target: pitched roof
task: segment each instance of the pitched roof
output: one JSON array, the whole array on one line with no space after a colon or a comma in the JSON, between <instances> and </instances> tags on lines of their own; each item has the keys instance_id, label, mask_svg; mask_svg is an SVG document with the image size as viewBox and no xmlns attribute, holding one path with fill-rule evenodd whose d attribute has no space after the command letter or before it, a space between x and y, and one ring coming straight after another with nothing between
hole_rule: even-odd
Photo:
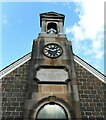
<instances>
[{"instance_id":1,"label":"pitched roof","mask_svg":"<svg viewBox=\"0 0 106 120\"><path fill-rule=\"evenodd\" d=\"M93 67L79 57L78 56L74 54L74 61L80 65L92 74L100 80L106 84L106 76L104 75ZM1 79L5 76L7 75L14 70L25 63L31 59L31 53L28 53L28 54L19 59L5 68L0 71L0 79Z\"/></svg>"}]
</instances>

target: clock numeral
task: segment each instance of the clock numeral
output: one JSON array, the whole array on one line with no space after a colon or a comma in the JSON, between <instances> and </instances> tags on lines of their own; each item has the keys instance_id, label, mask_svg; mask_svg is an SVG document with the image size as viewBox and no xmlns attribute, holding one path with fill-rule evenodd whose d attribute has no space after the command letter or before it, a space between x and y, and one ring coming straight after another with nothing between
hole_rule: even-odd
<instances>
[{"instance_id":1,"label":"clock numeral","mask_svg":"<svg viewBox=\"0 0 106 120\"><path fill-rule=\"evenodd\" d=\"M45 50L49 50L48 46L46 49L45 47Z\"/></svg>"},{"instance_id":2,"label":"clock numeral","mask_svg":"<svg viewBox=\"0 0 106 120\"><path fill-rule=\"evenodd\" d=\"M57 50L60 49L57 45L56 48Z\"/></svg>"},{"instance_id":3,"label":"clock numeral","mask_svg":"<svg viewBox=\"0 0 106 120\"><path fill-rule=\"evenodd\" d=\"M57 51L59 53L62 51Z\"/></svg>"},{"instance_id":4,"label":"clock numeral","mask_svg":"<svg viewBox=\"0 0 106 120\"><path fill-rule=\"evenodd\" d=\"M55 57L58 57L57 53L56 55L55 53Z\"/></svg>"},{"instance_id":5,"label":"clock numeral","mask_svg":"<svg viewBox=\"0 0 106 120\"><path fill-rule=\"evenodd\" d=\"M47 55L48 55L48 52L44 53Z\"/></svg>"},{"instance_id":6,"label":"clock numeral","mask_svg":"<svg viewBox=\"0 0 106 120\"><path fill-rule=\"evenodd\" d=\"M57 55L61 54L57 52L56 55Z\"/></svg>"},{"instance_id":7,"label":"clock numeral","mask_svg":"<svg viewBox=\"0 0 106 120\"><path fill-rule=\"evenodd\" d=\"M51 48L50 44L48 47L47 45L47 48Z\"/></svg>"},{"instance_id":8,"label":"clock numeral","mask_svg":"<svg viewBox=\"0 0 106 120\"><path fill-rule=\"evenodd\" d=\"M45 54L47 51L48 53L47 49L44 49Z\"/></svg>"},{"instance_id":9,"label":"clock numeral","mask_svg":"<svg viewBox=\"0 0 106 120\"><path fill-rule=\"evenodd\" d=\"M54 48L54 45L50 46L53 48Z\"/></svg>"},{"instance_id":10,"label":"clock numeral","mask_svg":"<svg viewBox=\"0 0 106 120\"><path fill-rule=\"evenodd\" d=\"M51 56L48 52L48 56L50 57Z\"/></svg>"}]
</instances>

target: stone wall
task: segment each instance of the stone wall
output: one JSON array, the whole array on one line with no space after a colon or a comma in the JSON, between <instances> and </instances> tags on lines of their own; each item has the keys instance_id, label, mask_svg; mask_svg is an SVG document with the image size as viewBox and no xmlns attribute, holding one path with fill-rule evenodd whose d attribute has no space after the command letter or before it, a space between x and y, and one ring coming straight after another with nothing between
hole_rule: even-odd
<instances>
[{"instance_id":1,"label":"stone wall","mask_svg":"<svg viewBox=\"0 0 106 120\"><path fill-rule=\"evenodd\" d=\"M94 120L99 120L104 119L106 113L104 113L104 106L106 106L105 100L105 96L104 92L106 91L106 85L97 78L82 67L76 63L75 62L75 67L77 78L78 89L79 95L80 103L82 118L85 120L89 119L91 120L91 118ZM18 120L20 119L21 120L23 116L23 109L25 98L26 93L27 89L27 77L28 67L29 61L23 65L13 71L7 75L2 79L2 104L3 116L2 114L3 120L5 120L7 117L7 120L17 119Z\"/></svg>"},{"instance_id":2,"label":"stone wall","mask_svg":"<svg viewBox=\"0 0 106 120\"><path fill-rule=\"evenodd\" d=\"M103 119L104 120L106 116L105 115L106 113L104 113L106 109L104 107L106 106L106 102L105 102L106 100L105 95L106 89L106 85L97 78L82 67L79 64L75 63L75 67L77 78L77 82L79 95L80 103L82 118L86 120L89 119L91 120L91 118L97 120L97 119L99 120Z\"/></svg>"},{"instance_id":3,"label":"stone wall","mask_svg":"<svg viewBox=\"0 0 106 120\"><path fill-rule=\"evenodd\" d=\"M26 63L13 71L7 75L2 79L2 97L3 95L2 102L2 106L3 114L2 116L3 120L10 120L14 119L21 120L23 113L23 107L26 93L26 89L27 79L26 80L28 67L29 62Z\"/></svg>"}]
</instances>

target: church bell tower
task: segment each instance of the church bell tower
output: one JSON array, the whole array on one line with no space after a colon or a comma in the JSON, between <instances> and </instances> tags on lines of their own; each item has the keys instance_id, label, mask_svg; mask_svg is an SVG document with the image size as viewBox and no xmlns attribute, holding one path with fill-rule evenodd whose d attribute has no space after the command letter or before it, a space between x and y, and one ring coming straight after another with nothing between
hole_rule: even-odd
<instances>
[{"instance_id":1,"label":"church bell tower","mask_svg":"<svg viewBox=\"0 0 106 120\"><path fill-rule=\"evenodd\" d=\"M30 61L28 77L26 98L24 108L24 120L39 120L43 119L48 120L52 119L55 120L59 120L63 119L66 120L70 119L69 120L77 118L81 118L79 99L77 85L77 79L74 67L74 63L72 47L71 41L68 41L66 36L64 33L64 23L65 15L54 12L46 12L48 13L44 13L40 14L40 23L41 31L38 36L33 42L32 52L31 57L31 61Z\"/></svg>"}]
</instances>

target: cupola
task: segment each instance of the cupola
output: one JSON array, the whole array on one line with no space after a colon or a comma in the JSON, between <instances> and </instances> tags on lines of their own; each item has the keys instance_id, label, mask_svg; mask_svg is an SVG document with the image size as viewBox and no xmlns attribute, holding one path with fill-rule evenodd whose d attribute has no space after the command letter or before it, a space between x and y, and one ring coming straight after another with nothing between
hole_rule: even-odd
<instances>
[{"instance_id":1,"label":"cupola","mask_svg":"<svg viewBox=\"0 0 106 120\"><path fill-rule=\"evenodd\" d=\"M40 21L41 33L52 34L63 34L64 32L63 28L64 26L64 20L65 16L62 14L61 14L54 12L48 12L46 13L41 13L40 16Z\"/></svg>"}]
</instances>

